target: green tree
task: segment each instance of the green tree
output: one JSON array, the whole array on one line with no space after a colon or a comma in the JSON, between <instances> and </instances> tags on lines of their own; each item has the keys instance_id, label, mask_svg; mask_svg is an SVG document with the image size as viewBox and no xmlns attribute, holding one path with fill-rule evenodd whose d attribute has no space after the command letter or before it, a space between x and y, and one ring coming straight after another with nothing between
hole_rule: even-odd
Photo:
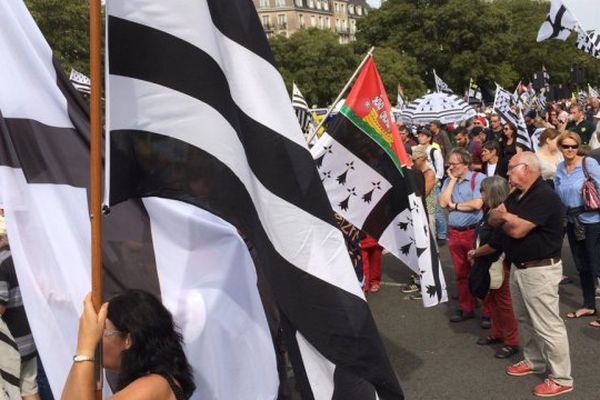
<instances>
[{"instance_id":1,"label":"green tree","mask_svg":"<svg viewBox=\"0 0 600 400\"><path fill-rule=\"evenodd\" d=\"M391 103L395 104L396 100L397 86L399 83L405 88L404 93L408 98L413 99L424 94L427 88L419 75L419 71L416 60L414 57L400 55L396 50L388 47L375 48L374 55L374 59Z\"/></svg>"},{"instance_id":2,"label":"green tree","mask_svg":"<svg viewBox=\"0 0 600 400\"><path fill-rule=\"evenodd\" d=\"M25 0L26 4L53 51L54 56L67 72L72 67L85 74L89 74L89 30L88 26L89 16L89 5L87 1L75 0Z\"/></svg>"},{"instance_id":3,"label":"green tree","mask_svg":"<svg viewBox=\"0 0 600 400\"><path fill-rule=\"evenodd\" d=\"M487 87L494 88L494 81L504 86L514 86L521 79L526 81L545 64L553 83L569 83L571 65L578 63L586 68L588 80L596 83L600 77L600 62L574 47L574 36L565 42L554 40L536 43L537 32L548 11L549 3L536 0L496 0L492 2L481 0L389 0L379 9L373 11L359 22L358 39L362 46L373 45L393 48L401 54L416 58L421 76L432 89L434 85L431 72L434 68L452 88L459 92L466 87L470 78Z\"/></svg>"},{"instance_id":4,"label":"green tree","mask_svg":"<svg viewBox=\"0 0 600 400\"><path fill-rule=\"evenodd\" d=\"M351 46L339 44L337 35L332 32L315 29L310 29L305 31L301 31L288 38L281 36L276 36L269 41L277 64L287 86L291 90L292 82L295 81L303 93L309 105L317 104L321 106L330 104L336 97L360 61L353 51Z\"/></svg>"}]
</instances>

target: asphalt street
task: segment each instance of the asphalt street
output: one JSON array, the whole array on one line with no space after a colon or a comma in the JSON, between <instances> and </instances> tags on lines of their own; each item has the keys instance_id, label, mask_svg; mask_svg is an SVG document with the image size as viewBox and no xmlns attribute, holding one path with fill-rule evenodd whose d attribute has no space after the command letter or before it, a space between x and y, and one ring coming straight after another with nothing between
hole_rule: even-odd
<instances>
[{"instance_id":1,"label":"asphalt street","mask_svg":"<svg viewBox=\"0 0 600 400\"><path fill-rule=\"evenodd\" d=\"M457 301L450 299L449 303L426 309L419 300L411 300L409 296L401 292L402 285L408 282L409 270L392 256L386 254L383 258L383 284L380 292L368 295L368 300L392 363L396 370L407 399L479 400L530 399L539 398L532 394L533 387L542 381L545 376L531 375L523 377L512 377L505 374L505 366L522 358L520 353L507 360L498 360L492 356L501 345L487 346L476 346L476 340L489 332L480 328L478 318L458 323L450 323L448 319L457 307ZM592 319L588 317L575 320L566 320L570 346L575 390L558 398L566 400L572 399L589 400L600 399L600 329L587 326ZM582 300L578 276L575 270L568 247L563 246L564 271L574 282L560 287L561 315L578 308ZM450 296L456 295L452 265L447 246L439 247ZM482 309L477 309L479 318Z\"/></svg>"}]
</instances>

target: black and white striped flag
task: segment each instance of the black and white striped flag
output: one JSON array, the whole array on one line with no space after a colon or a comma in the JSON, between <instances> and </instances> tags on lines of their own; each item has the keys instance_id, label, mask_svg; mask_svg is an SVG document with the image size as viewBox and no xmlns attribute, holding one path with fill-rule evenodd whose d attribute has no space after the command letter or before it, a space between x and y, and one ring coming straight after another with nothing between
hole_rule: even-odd
<instances>
[{"instance_id":1,"label":"black and white striped flag","mask_svg":"<svg viewBox=\"0 0 600 400\"><path fill-rule=\"evenodd\" d=\"M72 68L70 74L69 78L75 89L82 93L89 94L90 92L90 88L91 82L89 78L85 75L79 72Z\"/></svg>"},{"instance_id":2,"label":"black and white striped flag","mask_svg":"<svg viewBox=\"0 0 600 400\"><path fill-rule=\"evenodd\" d=\"M578 36L575 44L578 49L583 51L591 55L596 58L600 58L600 32L594 32L588 33L582 28L578 24L577 29Z\"/></svg>"},{"instance_id":3,"label":"black and white striped flag","mask_svg":"<svg viewBox=\"0 0 600 400\"><path fill-rule=\"evenodd\" d=\"M433 70L434 77L436 89L437 92L449 93L449 94L454 92L449 88L449 87L437 74L435 70Z\"/></svg>"},{"instance_id":4,"label":"black and white striped flag","mask_svg":"<svg viewBox=\"0 0 600 400\"><path fill-rule=\"evenodd\" d=\"M531 151L533 148L531 138L528 132L524 117L521 109L518 109L518 113L511 112L513 121L516 121L516 124L512 123L517 127L517 138L516 136L517 145L520 145L524 150Z\"/></svg>"},{"instance_id":5,"label":"black and white striped flag","mask_svg":"<svg viewBox=\"0 0 600 400\"><path fill-rule=\"evenodd\" d=\"M502 86L497 85L497 87L493 106L493 110L499 114L505 121L508 120L508 116L511 111L511 106L513 102L513 95L508 91L501 87Z\"/></svg>"},{"instance_id":6,"label":"black and white striped flag","mask_svg":"<svg viewBox=\"0 0 600 400\"><path fill-rule=\"evenodd\" d=\"M151 217L163 218L164 231L153 231L154 246L164 245L164 260L170 269L167 274L181 294L181 304L201 304L188 310L192 334L203 335L203 341L216 345L216 350L194 355L211 368L195 371L200 375L198 399L268 399L277 398L274 352L259 345L241 361L236 344L224 349L218 345L222 331L203 332L203 312L210 312L210 303L228 300L222 297L186 296L197 277L219 268L212 260L199 260L192 264L184 262L195 250L197 238L180 229L181 223L172 223L170 214L203 210L233 225L255 250L254 260L259 288L280 317L275 326L282 328L295 371L296 380L304 399L403 399L402 393L353 270L352 265L320 179L293 112L285 85L275 65L253 3L249 0L134 0L107 2L108 28L109 139L110 161L107 168L108 198L111 206L129 198L143 198L144 204L161 201L169 206L150 210ZM174 243L187 247L179 260L168 256ZM241 320L225 311L218 318L237 326ZM231 301L232 311L245 308L245 302ZM224 395L209 387L212 383L223 384ZM243 345L254 345L254 340L241 335ZM236 370L244 380L242 384L230 374ZM227 252L215 248L215 254L226 256ZM210 241L218 245L220 239L215 237Z\"/></svg>"},{"instance_id":7,"label":"black and white striped flag","mask_svg":"<svg viewBox=\"0 0 600 400\"><path fill-rule=\"evenodd\" d=\"M309 110L308 105L301 92L294 81L292 92L292 105L294 109L301 128L302 132L306 135L311 122L311 115Z\"/></svg>"}]
</instances>

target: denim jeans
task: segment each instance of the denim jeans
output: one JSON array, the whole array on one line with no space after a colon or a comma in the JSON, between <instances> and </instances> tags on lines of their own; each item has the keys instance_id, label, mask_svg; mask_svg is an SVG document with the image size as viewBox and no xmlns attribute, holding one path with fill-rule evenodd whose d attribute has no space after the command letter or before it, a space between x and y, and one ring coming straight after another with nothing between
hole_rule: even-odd
<instances>
[{"instance_id":1,"label":"denim jeans","mask_svg":"<svg viewBox=\"0 0 600 400\"><path fill-rule=\"evenodd\" d=\"M579 273L583 294L583 308L596 309L595 304L595 279L600 272L600 223L588 224L582 224L585 228L585 239L578 241L575 237L575 224L567 223L567 235L575 265Z\"/></svg>"},{"instance_id":2,"label":"denim jeans","mask_svg":"<svg viewBox=\"0 0 600 400\"><path fill-rule=\"evenodd\" d=\"M445 209L439 205L439 202L436 202L435 211L436 209L436 215L435 219L436 223L437 238L443 240L447 239L447 214ZM436 198L440 199L439 197L441 190L441 182L437 183L434 188L436 192Z\"/></svg>"}]
</instances>

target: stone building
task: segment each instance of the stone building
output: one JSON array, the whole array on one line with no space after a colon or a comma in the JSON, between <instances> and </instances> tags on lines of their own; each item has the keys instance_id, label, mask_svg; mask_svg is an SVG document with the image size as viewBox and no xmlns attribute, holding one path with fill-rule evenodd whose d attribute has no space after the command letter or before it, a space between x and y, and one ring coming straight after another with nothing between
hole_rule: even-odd
<instances>
[{"instance_id":1,"label":"stone building","mask_svg":"<svg viewBox=\"0 0 600 400\"><path fill-rule=\"evenodd\" d=\"M348 43L355 40L357 20L368 14L369 8L365 0L253 0L267 36L282 35L288 37L299 30L313 28L330 30L338 34L340 43Z\"/></svg>"}]
</instances>

